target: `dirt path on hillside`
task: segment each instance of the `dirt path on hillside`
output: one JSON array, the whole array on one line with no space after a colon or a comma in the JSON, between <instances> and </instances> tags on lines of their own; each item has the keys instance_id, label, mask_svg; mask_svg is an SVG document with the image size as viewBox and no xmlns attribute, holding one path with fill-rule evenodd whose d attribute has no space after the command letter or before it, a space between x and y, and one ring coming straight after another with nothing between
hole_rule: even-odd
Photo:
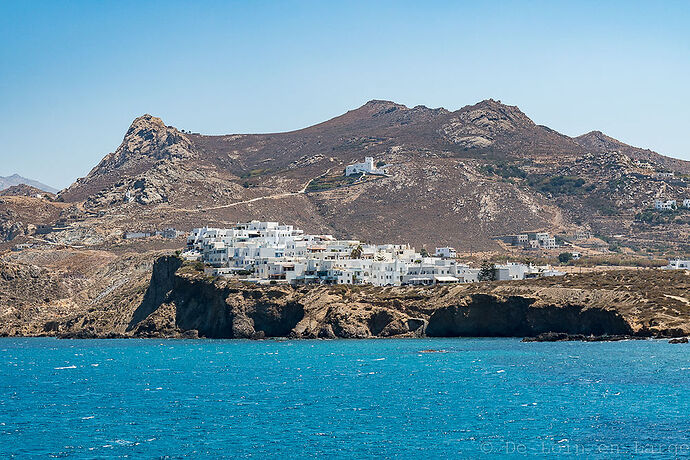
<instances>
[{"instance_id":1,"label":"dirt path on hillside","mask_svg":"<svg viewBox=\"0 0 690 460\"><path fill-rule=\"evenodd\" d=\"M193 209L184 209L180 208L176 209L172 209L172 211L181 212L203 212L224 209L269 199L278 199L305 194L310 184L314 181L329 174L332 168L328 168L326 172L316 177L309 180L299 191L293 192L286 192L258 197L250 199L217 206Z\"/></svg>"}]
</instances>

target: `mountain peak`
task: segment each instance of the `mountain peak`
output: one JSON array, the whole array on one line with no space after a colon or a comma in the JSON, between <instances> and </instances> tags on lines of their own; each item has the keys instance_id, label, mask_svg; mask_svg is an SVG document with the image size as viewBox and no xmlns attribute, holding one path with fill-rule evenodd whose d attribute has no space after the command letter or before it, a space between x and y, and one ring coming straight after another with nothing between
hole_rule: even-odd
<instances>
[{"instance_id":1,"label":"mountain peak","mask_svg":"<svg viewBox=\"0 0 690 460\"><path fill-rule=\"evenodd\" d=\"M504 104L499 100L494 100L493 98L489 98L481 101L474 105L496 106L507 106Z\"/></svg>"},{"instance_id":2,"label":"mountain peak","mask_svg":"<svg viewBox=\"0 0 690 460\"><path fill-rule=\"evenodd\" d=\"M686 161L668 157L659 154L651 150L636 147L629 145L598 130L594 130L582 135L572 138L575 142L588 151L592 153L600 153L619 152L625 154L634 160L650 162L656 163L666 168L684 172L690 169Z\"/></svg>"},{"instance_id":3,"label":"mountain peak","mask_svg":"<svg viewBox=\"0 0 690 460\"><path fill-rule=\"evenodd\" d=\"M45 192L55 193L58 191L51 187L34 180L23 177L16 173L12 174L12 175L5 177L0 176L0 190L3 190L13 186L24 185L33 187L41 190Z\"/></svg>"},{"instance_id":4,"label":"mountain peak","mask_svg":"<svg viewBox=\"0 0 690 460\"><path fill-rule=\"evenodd\" d=\"M605 134L601 131L597 130L593 130L582 135L576 137L576 139L598 139L615 140L615 139Z\"/></svg>"},{"instance_id":5,"label":"mountain peak","mask_svg":"<svg viewBox=\"0 0 690 460\"><path fill-rule=\"evenodd\" d=\"M609 136L598 130L594 130L584 134L573 138L578 144L587 149L595 151L609 151L618 149L622 147L631 147L618 140Z\"/></svg>"},{"instance_id":6,"label":"mountain peak","mask_svg":"<svg viewBox=\"0 0 690 460\"><path fill-rule=\"evenodd\" d=\"M387 100L374 99L369 101L362 106L347 113L361 117L368 118L379 118L396 123L408 123L433 118L439 115L450 113L444 108L433 109L423 105L417 105L411 108L405 105Z\"/></svg>"},{"instance_id":7,"label":"mountain peak","mask_svg":"<svg viewBox=\"0 0 690 460\"><path fill-rule=\"evenodd\" d=\"M192 144L188 137L172 126L168 126L159 118L149 114L145 114L134 119L126 133L122 142L115 152L106 155L96 167L92 169L86 177L78 180L67 189L60 193L66 200L80 200L93 193L124 179L132 181L139 175L147 171L154 165L160 162L172 161L192 158L194 154Z\"/></svg>"},{"instance_id":8,"label":"mountain peak","mask_svg":"<svg viewBox=\"0 0 690 460\"><path fill-rule=\"evenodd\" d=\"M117 156L131 157L133 155L149 156L150 155L159 156L161 151L173 146L181 146L185 149L190 148L190 143L186 136L173 127L165 124L162 119L149 114L145 114L134 119L127 132L124 137L123 142L116 153Z\"/></svg>"},{"instance_id":9,"label":"mountain peak","mask_svg":"<svg viewBox=\"0 0 690 460\"><path fill-rule=\"evenodd\" d=\"M506 105L499 100L489 99L485 99L473 105L463 107L454 113L460 120L471 124L489 128L492 130L498 129L508 131L512 131L519 127L530 127L535 126L534 122L516 106Z\"/></svg>"},{"instance_id":10,"label":"mountain peak","mask_svg":"<svg viewBox=\"0 0 690 460\"><path fill-rule=\"evenodd\" d=\"M519 119L526 119L531 121L524 112L522 112L518 106L508 105L499 100L495 100L491 98L480 101L471 107L478 109L487 109L501 112L508 115L512 118Z\"/></svg>"},{"instance_id":11,"label":"mountain peak","mask_svg":"<svg viewBox=\"0 0 690 460\"><path fill-rule=\"evenodd\" d=\"M129 128L124 138L133 134L134 133L138 134L143 131L153 132L164 131L167 127L161 118L156 117L149 114L145 114L134 119Z\"/></svg>"},{"instance_id":12,"label":"mountain peak","mask_svg":"<svg viewBox=\"0 0 690 460\"><path fill-rule=\"evenodd\" d=\"M393 101L377 99L372 99L365 103L363 107L370 106L395 106L406 107Z\"/></svg>"},{"instance_id":13,"label":"mountain peak","mask_svg":"<svg viewBox=\"0 0 690 460\"><path fill-rule=\"evenodd\" d=\"M413 110L404 105L396 103L392 101L374 99L355 109L349 111L324 123L331 125L341 126L350 124L369 123L375 121L376 125L395 123L399 117L409 117ZM309 129L315 128L311 126Z\"/></svg>"},{"instance_id":14,"label":"mountain peak","mask_svg":"<svg viewBox=\"0 0 690 460\"><path fill-rule=\"evenodd\" d=\"M50 196L54 195L54 193L31 185L28 185L23 182L17 185L13 185L0 191L0 196L29 196L33 197L39 195L44 195L46 194Z\"/></svg>"},{"instance_id":15,"label":"mountain peak","mask_svg":"<svg viewBox=\"0 0 690 460\"><path fill-rule=\"evenodd\" d=\"M411 109L404 105L396 103L392 101L384 100L378 100L374 99L367 102L362 106L354 111L357 112L363 112L370 115L377 115L394 112L398 110L406 111Z\"/></svg>"}]
</instances>

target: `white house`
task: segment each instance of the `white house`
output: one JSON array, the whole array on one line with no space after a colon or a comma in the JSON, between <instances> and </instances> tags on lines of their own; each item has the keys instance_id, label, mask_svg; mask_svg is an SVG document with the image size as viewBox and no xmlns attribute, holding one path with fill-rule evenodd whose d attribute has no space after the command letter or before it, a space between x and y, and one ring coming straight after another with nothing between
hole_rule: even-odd
<instances>
[{"instance_id":1,"label":"white house","mask_svg":"<svg viewBox=\"0 0 690 460\"><path fill-rule=\"evenodd\" d=\"M510 262L504 265L495 265L494 268L495 268L496 280L520 280L524 279L526 274L529 272L530 268L529 266L522 264L512 263Z\"/></svg>"},{"instance_id":2,"label":"white house","mask_svg":"<svg viewBox=\"0 0 690 460\"><path fill-rule=\"evenodd\" d=\"M225 276L248 276L245 280L262 284L273 283L302 284L316 283L323 284L370 284L380 286L399 286L405 284L430 284L465 282L477 282L480 270L456 263L454 248L436 248L436 252L443 257L424 257L407 244L391 244L373 245L354 240L339 240L330 235L310 235L290 225L281 225L276 222L253 222L239 223L232 228L195 228L187 237L187 250L181 256L189 260L201 260L207 264L209 274ZM506 273L498 279L523 279L534 267L519 264L509 264L503 267ZM535 271L534 277L541 275Z\"/></svg>"},{"instance_id":3,"label":"white house","mask_svg":"<svg viewBox=\"0 0 690 460\"><path fill-rule=\"evenodd\" d=\"M543 232L534 234L534 239L538 241L541 248L546 249L554 249L558 247L554 236L550 236L548 232Z\"/></svg>"},{"instance_id":4,"label":"white house","mask_svg":"<svg viewBox=\"0 0 690 460\"><path fill-rule=\"evenodd\" d=\"M458 264L453 260L433 258L424 258L420 263L408 266L406 275L402 276L402 284L421 285L429 285L441 283L456 282L463 281L463 273L467 266Z\"/></svg>"},{"instance_id":5,"label":"white house","mask_svg":"<svg viewBox=\"0 0 690 460\"><path fill-rule=\"evenodd\" d=\"M673 260L670 260L668 265L663 268L667 269L671 269L680 270L690 269L690 260L686 260L677 259Z\"/></svg>"},{"instance_id":6,"label":"white house","mask_svg":"<svg viewBox=\"0 0 690 460\"><path fill-rule=\"evenodd\" d=\"M376 167L374 163L374 157L365 157L365 161L362 163L357 163L347 166L345 170L345 175L348 176L358 174L385 175L385 171Z\"/></svg>"},{"instance_id":7,"label":"white house","mask_svg":"<svg viewBox=\"0 0 690 460\"><path fill-rule=\"evenodd\" d=\"M677 204L676 200L665 200L667 201L657 199L654 203L654 206L656 210L673 210L677 208Z\"/></svg>"},{"instance_id":8,"label":"white house","mask_svg":"<svg viewBox=\"0 0 690 460\"><path fill-rule=\"evenodd\" d=\"M658 178L672 178L675 176L674 172L658 172L654 175Z\"/></svg>"},{"instance_id":9,"label":"white house","mask_svg":"<svg viewBox=\"0 0 690 460\"><path fill-rule=\"evenodd\" d=\"M684 199L683 202L683 207L688 208L690 208L690 199Z\"/></svg>"},{"instance_id":10,"label":"white house","mask_svg":"<svg viewBox=\"0 0 690 460\"><path fill-rule=\"evenodd\" d=\"M558 247L558 245L554 236L550 236L539 240L543 249L554 249Z\"/></svg>"},{"instance_id":11,"label":"white house","mask_svg":"<svg viewBox=\"0 0 690 460\"><path fill-rule=\"evenodd\" d=\"M554 249L558 247L555 237L546 232L531 232L515 235L509 235L500 237L501 240L514 246L522 246L529 249Z\"/></svg>"},{"instance_id":12,"label":"white house","mask_svg":"<svg viewBox=\"0 0 690 460\"><path fill-rule=\"evenodd\" d=\"M449 258L456 258L457 253L455 249L451 247L443 247L441 248L436 248L435 253L436 257Z\"/></svg>"},{"instance_id":13,"label":"white house","mask_svg":"<svg viewBox=\"0 0 690 460\"><path fill-rule=\"evenodd\" d=\"M221 241L215 241L208 244L204 249L204 255L205 261L214 266L219 267L227 263L228 259L228 253L226 245Z\"/></svg>"}]
</instances>

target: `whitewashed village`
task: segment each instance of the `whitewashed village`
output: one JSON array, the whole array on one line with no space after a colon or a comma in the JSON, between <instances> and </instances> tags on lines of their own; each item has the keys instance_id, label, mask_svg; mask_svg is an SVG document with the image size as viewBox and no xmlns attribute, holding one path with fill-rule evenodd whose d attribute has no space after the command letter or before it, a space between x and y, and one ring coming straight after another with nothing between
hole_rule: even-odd
<instances>
[{"instance_id":1,"label":"whitewashed village","mask_svg":"<svg viewBox=\"0 0 690 460\"><path fill-rule=\"evenodd\" d=\"M275 222L252 221L237 224L231 228L196 227L188 236L186 250L180 254L183 259L205 263L205 272L212 276L232 277L260 284L335 284L388 286L469 283L492 280L501 281L526 279L551 276L561 276L565 274L549 265L535 265L510 262L492 265L489 273L485 273L486 268L472 267L457 260L455 248L449 247L437 247L433 255L423 250L418 252L407 244L369 244L356 240L342 240L329 235L306 234L296 227ZM506 237L512 244L532 247L553 248L555 244L552 236L545 233L530 233ZM689 269L690 260L671 260L665 269Z\"/></svg>"},{"instance_id":2,"label":"whitewashed village","mask_svg":"<svg viewBox=\"0 0 690 460\"><path fill-rule=\"evenodd\" d=\"M433 255L424 250L418 251L406 244L370 244L355 240L338 239L331 235L308 234L292 225L256 220L250 222L238 223L231 228L196 227L188 236L186 250L180 254L184 259L202 262L208 275L230 277L260 284L333 284L389 286L470 283L488 280L506 281L551 276L561 276L566 274L548 265L535 265L510 262L478 268L459 262L454 247L436 247ZM498 237L505 243L515 247L549 250L559 248L555 237L546 232L528 232L520 234ZM363 163L356 163L345 167L344 176L367 175L386 176L386 164L375 162L373 157L366 157ZM668 202L657 200L654 205L658 209L672 209L677 205L673 199ZM665 268L674 269L687 267L687 261L674 260ZM690 200L684 200L683 206L690 206ZM576 260L580 253L573 253Z\"/></svg>"},{"instance_id":3,"label":"whitewashed village","mask_svg":"<svg viewBox=\"0 0 690 460\"><path fill-rule=\"evenodd\" d=\"M263 284L285 283L294 285L307 284L369 284L379 286L424 285L477 282L484 279L503 280L519 280L544 276L556 276L565 274L547 266L537 266L515 263L494 265L491 276L485 279L481 269L457 262L455 249L448 247L437 247L433 255L418 251L406 244L367 244L357 240L341 240L329 235L310 235L293 226L272 222L251 221L246 223L239 223L231 228L196 228L188 235L186 251L181 254L184 259L200 261L208 265L207 272L215 276L233 276L248 281Z\"/></svg>"}]
</instances>

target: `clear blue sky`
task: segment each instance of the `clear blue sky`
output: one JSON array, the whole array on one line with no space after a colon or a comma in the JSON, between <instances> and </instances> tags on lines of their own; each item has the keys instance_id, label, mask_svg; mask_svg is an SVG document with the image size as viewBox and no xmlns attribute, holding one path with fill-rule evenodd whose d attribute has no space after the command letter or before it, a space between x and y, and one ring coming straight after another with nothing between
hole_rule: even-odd
<instances>
[{"instance_id":1,"label":"clear blue sky","mask_svg":"<svg viewBox=\"0 0 690 460\"><path fill-rule=\"evenodd\" d=\"M288 2L0 1L0 176L16 172L57 187L67 186L117 147L133 118L148 112L177 127L212 134L292 130L331 118L374 98L392 100L408 105L442 106L453 110L489 97L518 106L535 121L572 136L597 129L633 145L651 148L668 155L690 160L690 1L664 2L605 1L483 2Z\"/></svg>"}]
</instances>

